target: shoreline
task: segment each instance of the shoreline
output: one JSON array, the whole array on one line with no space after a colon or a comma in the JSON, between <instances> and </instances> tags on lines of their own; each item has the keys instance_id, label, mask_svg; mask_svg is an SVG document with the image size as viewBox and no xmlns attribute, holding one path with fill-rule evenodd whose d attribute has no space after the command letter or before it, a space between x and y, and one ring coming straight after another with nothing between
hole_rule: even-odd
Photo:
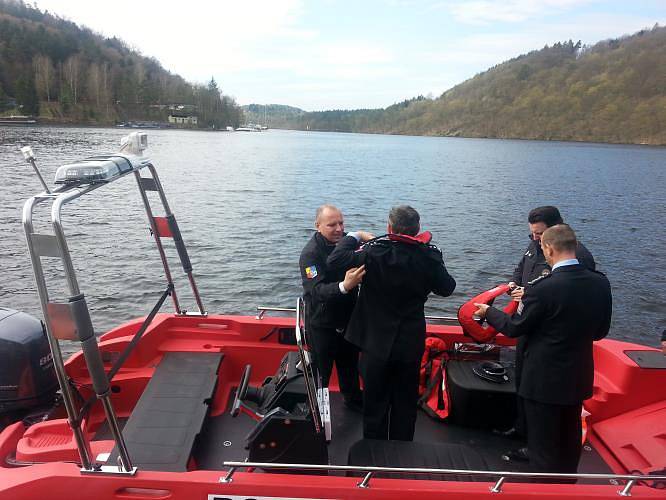
<instances>
[{"instance_id":1,"label":"shoreline","mask_svg":"<svg viewBox=\"0 0 666 500\"><path fill-rule=\"evenodd\" d=\"M479 139L521 141L535 141L555 143L580 144L590 144L614 146L637 146L661 148L666 147L666 143L621 142L598 141L586 139L531 138L521 137L466 136L462 135L416 134L389 132L324 130L307 130L296 128L289 128L271 127L272 130L293 131L297 132L320 133L359 134L394 136L460 139ZM182 128L174 127L121 127L114 124L101 124L83 123L44 121L36 119L36 123L17 123L0 122L0 127L47 127L80 128L114 129L123 130L141 130L146 131L157 130L203 132L229 132L223 129Z\"/></svg>"}]
</instances>

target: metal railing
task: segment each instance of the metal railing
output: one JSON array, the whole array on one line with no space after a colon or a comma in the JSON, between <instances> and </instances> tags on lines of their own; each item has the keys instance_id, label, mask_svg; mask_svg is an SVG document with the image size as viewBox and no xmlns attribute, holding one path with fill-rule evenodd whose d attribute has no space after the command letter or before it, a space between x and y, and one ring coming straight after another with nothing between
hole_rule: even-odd
<instances>
[{"instance_id":1,"label":"metal railing","mask_svg":"<svg viewBox=\"0 0 666 500\"><path fill-rule=\"evenodd\" d=\"M53 358L56 375L63 395L63 402L81 461L81 472L89 474L106 473L133 475L137 469L132 464L111 399L110 378L104 366L85 296L80 289L62 221L62 214L66 205L110 183L134 173L153 235L161 258L168 284L167 295L171 295L177 314L184 314L177 299L167 259L160 238L169 237L173 239L183 270L187 274L201 317L206 315L192 271L192 266L175 217L170 208L155 168L147 157L142 156L140 148L139 153L110 155L88 159L95 169L98 161L107 161L111 158L122 162L123 168L103 182L96 182L83 176L78 183L71 179L51 192L40 177L45 192L30 197L24 204L22 218L25 235L43 315L46 334ZM88 438L83 428L83 410L79 415L70 386L59 342L63 340L79 341L95 398L101 401L108 424L119 455L119 466L99 466L94 461ZM42 259L47 257L59 258L69 294L64 300L56 301L50 298L47 283L47 274L44 269L47 262ZM35 206L51 203L51 221L52 231L35 232ZM157 191L166 216L154 217L147 192ZM27 160L35 167L32 152L23 152ZM150 171L150 177L142 177L141 172ZM125 144L132 142L132 135L126 138ZM137 135L133 139L145 140Z\"/></svg>"},{"instance_id":2,"label":"metal railing","mask_svg":"<svg viewBox=\"0 0 666 500\"><path fill-rule=\"evenodd\" d=\"M286 312L295 314L297 309L293 308L276 307L268 306L257 306L257 314L255 318L258 320L262 320L266 312ZM458 318L454 316L436 316L426 315L425 319L429 321L434 321L451 322L458 323Z\"/></svg>"},{"instance_id":3,"label":"metal railing","mask_svg":"<svg viewBox=\"0 0 666 500\"><path fill-rule=\"evenodd\" d=\"M666 481L666 475L631 475L580 473L572 474L496 471L461 470L456 469L418 468L394 467L354 466L275 463L253 462L225 461L223 465L230 468L226 475L219 480L220 483L231 483L233 475L239 468L252 469L272 469L302 471L317 471L328 472L332 471L345 472L356 472L365 474L364 478L357 484L357 488L370 488L370 484L373 474L379 473L400 474L426 474L459 475L489 478L498 478L490 488L491 493L501 493L504 482L511 478L555 480L576 480L581 479L607 481L627 481L626 485L616 493L620 496L631 496L631 489L635 486L637 481Z\"/></svg>"}]
</instances>

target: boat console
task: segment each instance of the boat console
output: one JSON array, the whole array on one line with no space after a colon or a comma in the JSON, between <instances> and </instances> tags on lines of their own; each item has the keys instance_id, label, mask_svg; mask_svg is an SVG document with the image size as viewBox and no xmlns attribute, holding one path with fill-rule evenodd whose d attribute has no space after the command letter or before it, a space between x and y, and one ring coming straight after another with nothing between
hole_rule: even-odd
<instances>
[{"instance_id":1,"label":"boat console","mask_svg":"<svg viewBox=\"0 0 666 500\"><path fill-rule=\"evenodd\" d=\"M231 414L234 418L242 412L257 420L256 426L247 437L247 446L250 460L261 462L311 463L322 464L328 463L328 455L327 444L331 439L330 403L328 389L321 387L312 365L310 350L306 338L303 300L298 298L297 309L296 336L298 351L290 351L284 355L274 376L268 377L260 387L250 387L251 365L246 365L232 405Z\"/></svg>"}]
</instances>

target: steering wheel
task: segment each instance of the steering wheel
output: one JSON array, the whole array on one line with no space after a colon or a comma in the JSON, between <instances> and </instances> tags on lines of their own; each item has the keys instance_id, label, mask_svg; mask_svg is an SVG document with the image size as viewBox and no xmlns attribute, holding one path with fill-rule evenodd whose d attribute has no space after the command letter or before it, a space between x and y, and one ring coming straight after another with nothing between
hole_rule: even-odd
<instances>
[{"instance_id":1,"label":"steering wheel","mask_svg":"<svg viewBox=\"0 0 666 500\"><path fill-rule=\"evenodd\" d=\"M236 392L234 400L230 413L232 417L236 417L239 414L242 401L243 401L246 395L251 373L251 364L246 364L239 386Z\"/></svg>"}]
</instances>

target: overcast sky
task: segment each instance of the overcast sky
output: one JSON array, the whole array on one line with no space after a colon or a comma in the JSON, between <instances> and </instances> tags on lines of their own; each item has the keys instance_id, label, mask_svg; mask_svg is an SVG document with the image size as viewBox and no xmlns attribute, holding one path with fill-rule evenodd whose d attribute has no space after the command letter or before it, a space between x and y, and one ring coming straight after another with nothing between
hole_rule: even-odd
<instances>
[{"instance_id":1,"label":"overcast sky","mask_svg":"<svg viewBox=\"0 0 666 500\"><path fill-rule=\"evenodd\" d=\"M240 104L259 103L287 104L309 110L367 108L383 107L420 94L437 96L449 88L502 61L558 41L579 40L586 44L635 32L643 28L666 24L666 0L324 0L177 1L131 0L36 0L37 6L88 27L106 36L117 36L145 55L155 57L166 68L192 82L207 82L213 76L224 93L234 96Z\"/></svg>"}]
</instances>

